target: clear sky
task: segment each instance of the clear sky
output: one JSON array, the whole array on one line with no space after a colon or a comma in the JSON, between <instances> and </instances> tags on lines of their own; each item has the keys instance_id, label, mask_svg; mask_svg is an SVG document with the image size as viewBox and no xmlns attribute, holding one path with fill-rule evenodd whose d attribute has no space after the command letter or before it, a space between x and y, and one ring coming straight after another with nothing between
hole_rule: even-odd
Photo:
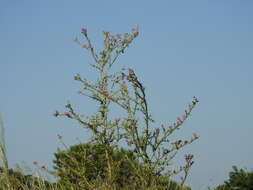
<instances>
[{"instance_id":1,"label":"clear sky","mask_svg":"<svg viewBox=\"0 0 253 190\"><path fill-rule=\"evenodd\" d=\"M127 1L111 0L104 1L94 0L90 1L80 0L45 0L41 1L29 0L0 0L0 109L5 123L8 158L11 167L23 161L30 165L35 161L50 167L53 154L60 145L57 139L57 134L63 135L66 143L70 145L77 142L77 137L85 141L88 136L87 131L81 128L76 122L61 118L55 118L51 116L55 109L62 111L68 100L79 108L79 111L85 113L94 110L94 104L84 97L80 97L76 92L82 87L72 77L77 73L92 79L94 74L88 65L92 61L90 55L73 42L74 37L80 37L80 27L87 27L91 37L99 47L101 43L103 30L119 33L127 32L138 23L140 30L140 35L119 60L119 66L127 66L133 68L146 87L151 112L158 123L170 124L175 121L176 116L181 115L193 96L198 96L200 103L193 112L192 117L176 135L181 138L189 137L194 132L200 135L200 139L193 144L184 149L183 153L195 153L195 162L187 183L195 189L205 189L223 182L227 177L233 165L253 170L253 143L252 139L253 129L252 123L253 91L253 0L164 0L157 1L131 0Z\"/></svg>"}]
</instances>

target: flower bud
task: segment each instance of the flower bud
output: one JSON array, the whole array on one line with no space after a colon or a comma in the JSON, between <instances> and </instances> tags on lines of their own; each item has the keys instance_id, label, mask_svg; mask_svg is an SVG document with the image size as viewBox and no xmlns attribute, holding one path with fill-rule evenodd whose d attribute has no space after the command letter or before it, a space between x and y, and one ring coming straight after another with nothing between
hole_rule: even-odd
<instances>
[{"instance_id":1,"label":"flower bud","mask_svg":"<svg viewBox=\"0 0 253 190\"><path fill-rule=\"evenodd\" d=\"M180 118L182 117L177 117L177 121L181 123L184 121Z\"/></svg>"},{"instance_id":2,"label":"flower bud","mask_svg":"<svg viewBox=\"0 0 253 190\"><path fill-rule=\"evenodd\" d=\"M87 35L87 28L81 28L81 33L85 35L86 37Z\"/></svg>"},{"instance_id":3,"label":"flower bud","mask_svg":"<svg viewBox=\"0 0 253 190\"><path fill-rule=\"evenodd\" d=\"M53 116L57 117L58 116L61 114L56 110L53 114Z\"/></svg>"},{"instance_id":4,"label":"flower bud","mask_svg":"<svg viewBox=\"0 0 253 190\"><path fill-rule=\"evenodd\" d=\"M72 118L71 114L68 112L64 112L64 115L68 117L68 118Z\"/></svg>"},{"instance_id":5,"label":"flower bud","mask_svg":"<svg viewBox=\"0 0 253 190\"><path fill-rule=\"evenodd\" d=\"M58 134L57 136L60 141L63 137L62 136Z\"/></svg>"},{"instance_id":6,"label":"flower bud","mask_svg":"<svg viewBox=\"0 0 253 190\"><path fill-rule=\"evenodd\" d=\"M74 76L74 80L79 80L80 82L81 78L79 74L78 74Z\"/></svg>"},{"instance_id":7,"label":"flower bud","mask_svg":"<svg viewBox=\"0 0 253 190\"><path fill-rule=\"evenodd\" d=\"M92 159L93 157L92 153L91 155L90 153L88 156L89 159Z\"/></svg>"}]
</instances>

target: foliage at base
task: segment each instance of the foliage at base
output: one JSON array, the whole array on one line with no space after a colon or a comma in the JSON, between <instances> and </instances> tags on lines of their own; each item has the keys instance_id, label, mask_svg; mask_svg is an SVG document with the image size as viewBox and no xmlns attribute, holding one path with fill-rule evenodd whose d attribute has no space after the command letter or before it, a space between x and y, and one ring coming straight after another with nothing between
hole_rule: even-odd
<instances>
[{"instance_id":1,"label":"foliage at base","mask_svg":"<svg viewBox=\"0 0 253 190\"><path fill-rule=\"evenodd\" d=\"M179 190L180 186L175 182L171 181L168 177L161 175L157 175L153 172L148 172L143 163L140 163L135 156L133 151L109 147L110 146L99 144L92 144L88 143L86 144L80 144L72 146L67 151L59 151L55 153L54 168L57 172L56 173L59 178L59 183L66 187L77 189L91 189L92 187L105 186L108 184L112 185L114 189L134 189L132 188L144 189L148 186L153 186L160 190ZM145 181L151 184L143 183ZM143 175L139 176L141 172Z\"/></svg>"}]
</instances>

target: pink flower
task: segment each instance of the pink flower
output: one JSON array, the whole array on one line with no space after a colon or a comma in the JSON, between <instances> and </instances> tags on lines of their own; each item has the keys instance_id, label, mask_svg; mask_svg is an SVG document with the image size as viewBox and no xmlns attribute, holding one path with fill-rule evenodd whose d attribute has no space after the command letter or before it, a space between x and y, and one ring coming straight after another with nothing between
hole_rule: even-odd
<instances>
[{"instance_id":1,"label":"pink flower","mask_svg":"<svg viewBox=\"0 0 253 190\"><path fill-rule=\"evenodd\" d=\"M99 87L101 92L105 94L107 94L107 88L104 84L102 87L102 85Z\"/></svg>"},{"instance_id":2,"label":"pink flower","mask_svg":"<svg viewBox=\"0 0 253 190\"><path fill-rule=\"evenodd\" d=\"M139 32L138 27L134 29L133 28L132 33L133 37L137 37L139 34Z\"/></svg>"},{"instance_id":3,"label":"pink flower","mask_svg":"<svg viewBox=\"0 0 253 190\"><path fill-rule=\"evenodd\" d=\"M134 37L136 37L140 34L138 33L140 32L136 31L134 32L133 33Z\"/></svg>"},{"instance_id":4,"label":"pink flower","mask_svg":"<svg viewBox=\"0 0 253 190\"><path fill-rule=\"evenodd\" d=\"M92 159L93 157L93 155L91 154L87 156L89 157L87 158Z\"/></svg>"},{"instance_id":5,"label":"pink flower","mask_svg":"<svg viewBox=\"0 0 253 190\"><path fill-rule=\"evenodd\" d=\"M70 118L72 118L71 114L68 112L64 112L64 115Z\"/></svg>"},{"instance_id":6,"label":"pink flower","mask_svg":"<svg viewBox=\"0 0 253 190\"><path fill-rule=\"evenodd\" d=\"M192 165L194 162L193 160L192 162L193 156L192 154L187 154L186 156L185 154L185 159L188 164Z\"/></svg>"},{"instance_id":7,"label":"pink flower","mask_svg":"<svg viewBox=\"0 0 253 190\"><path fill-rule=\"evenodd\" d=\"M169 126L170 131L172 128L173 130L173 126Z\"/></svg>"},{"instance_id":8,"label":"pink flower","mask_svg":"<svg viewBox=\"0 0 253 190\"><path fill-rule=\"evenodd\" d=\"M177 120L181 123L184 121L180 118L182 117L177 117Z\"/></svg>"},{"instance_id":9,"label":"pink flower","mask_svg":"<svg viewBox=\"0 0 253 190\"><path fill-rule=\"evenodd\" d=\"M87 34L87 28L81 28L81 32L86 36Z\"/></svg>"}]
</instances>

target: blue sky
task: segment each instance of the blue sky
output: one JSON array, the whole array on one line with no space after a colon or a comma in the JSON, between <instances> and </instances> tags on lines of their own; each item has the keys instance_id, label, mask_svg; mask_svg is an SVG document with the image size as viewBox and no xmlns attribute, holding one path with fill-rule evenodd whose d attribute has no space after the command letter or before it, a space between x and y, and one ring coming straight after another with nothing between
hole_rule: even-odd
<instances>
[{"instance_id":1,"label":"blue sky","mask_svg":"<svg viewBox=\"0 0 253 190\"><path fill-rule=\"evenodd\" d=\"M201 102L194 111L191 118L177 134L180 138L188 137L195 132L200 135L200 139L185 149L181 156L185 153L195 153L195 162L187 183L195 189L203 189L223 182L227 177L233 165L251 170L253 165L253 151L252 147L253 121L252 113L253 81L253 34L253 2L249 0L184 0L178 1L172 0L150 1L119 1L113 0L105 1L65 0L45 1L19 0L0 0L0 111L4 120L6 131L6 140L9 162L11 167L24 160L30 166L34 160L50 168L53 154L60 145L57 139L57 134L63 135L66 143L70 145L78 142L76 138L86 141L89 134L76 123L66 119L59 119L52 117L53 110L64 110L64 106L69 99L72 104L77 106L80 112L89 113L95 110L93 103L75 93L82 87L72 79L77 72L88 78L94 78L93 70L87 65L92 62L91 56L72 41L76 37L80 37L80 27L87 27L91 38L97 46L101 46L103 30L118 33L128 32L138 23L140 30L140 35L118 61L119 66L127 66L133 68L146 87L151 112L158 123L171 124L179 114L180 116L193 96L197 96Z\"/></svg>"}]
</instances>

